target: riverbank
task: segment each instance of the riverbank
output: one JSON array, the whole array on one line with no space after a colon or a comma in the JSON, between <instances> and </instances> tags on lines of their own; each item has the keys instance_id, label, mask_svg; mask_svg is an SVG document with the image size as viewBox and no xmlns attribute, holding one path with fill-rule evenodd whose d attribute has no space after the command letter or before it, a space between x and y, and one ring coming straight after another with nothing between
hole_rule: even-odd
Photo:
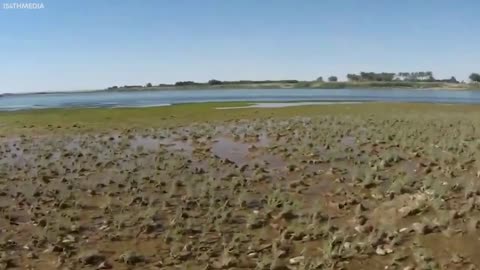
<instances>
[{"instance_id":1,"label":"riverbank","mask_svg":"<svg viewBox=\"0 0 480 270\"><path fill-rule=\"evenodd\" d=\"M318 105L278 108L249 108L218 110L219 107L245 107L246 102L173 105L169 107L122 109L55 109L0 113L0 205L3 215L0 226L6 232L2 239L2 265L6 268L49 270L61 267L67 269L318 269L475 269L479 268L480 202L478 139L480 135L480 105L401 104L383 103Z\"/></svg>"},{"instance_id":2,"label":"riverbank","mask_svg":"<svg viewBox=\"0 0 480 270\"><path fill-rule=\"evenodd\" d=\"M222 102L220 103L205 103L183 104L161 107L133 108L81 108L30 110L0 113L0 134L50 133L81 132L96 132L118 128L163 128L176 127L196 123L206 123L228 121L273 118L282 118L325 115L376 115L380 117L384 113L391 115L399 115L403 114L420 116L431 113L439 114L460 113L480 113L480 105L456 105L409 103L380 103L334 104L292 106L280 108L247 108L252 103L244 102ZM224 109L230 107L240 109Z\"/></svg>"},{"instance_id":3,"label":"riverbank","mask_svg":"<svg viewBox=\"0 0 480 270\"><path fill-rule=\"evenodd\" d=\"M267 83L227 84L213 85L206 83L197 83L193 85L177 86L173 85L165 86L139 87L121 87L113 89L107 89L103 91L150 91L173 90L190 90L194 89L209 90L242 89L248 90L253 89L370 89L375 88L382 89L386 89L390 88L395 89L417 89L454 90L480 90L480 84L445 83L443 82L407 82L403 81L379 82L327 82L305 81L300 81L295 83Z\"/></svg>"},{"instance_id":4,"label":"riverbank","mask_svg":"<svg viewBox=\"0 0 480 270\"><path fill-rule=\"evenodd\" d=\"M308 89L357 89L361 90L368 89L413 89L424 90L428 89L435 90L480 90L480 84L472 84L433 82L405 82L401 81L385 82L328 82L306 81L300 81L296 83L248 83L213 85L206 83L197 83L193 85L179 86L171 85L146 87L142 86L132 87L122 87L103 89L75 90L67 91L48 91L36 92L14 93L6 93L0 94L0 97L34 95L63 94L85 93L108 92L148 91L190 90L259 90L263 89L270 90L274 89L283 90Z\"/></svg>"}]
</instances>

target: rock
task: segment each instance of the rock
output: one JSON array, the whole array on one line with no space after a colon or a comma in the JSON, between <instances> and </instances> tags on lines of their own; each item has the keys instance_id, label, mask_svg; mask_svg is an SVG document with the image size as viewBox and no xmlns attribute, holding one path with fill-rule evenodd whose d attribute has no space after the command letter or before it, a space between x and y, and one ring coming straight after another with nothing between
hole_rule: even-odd
<instances>
[{"instance_id":1,"label":"rock","mask_svg":"<svg viewBox=\"0 0 480 270\"><path fill-rule=\"evenodd\" d=\"M264 219L258 217L251 220L246 224L247 229L256 229L264 227L266 223Z\"/></svg>"},{"instance_id":2,"label":"rock","mask_svg":"<svg viewBox=\"0 0 480 270\"><path fill-rule=\"evenodd\" d=\"M119 261L129 265L134 265L145 261L145 259L143 256L139 255L132 251L128 251L119 256Z\"/></svg>"},{"instance_id":3,"label":"rock","mask_svg":"<svg viewBox=\"0 0 480 270\"><path fill-rule=\"evenodd\" d=\"M33 252L29 252L26 256L27 258L32 259L37 259L38 257L38 255L37 254Z\"/></svg>"},{"instance_id":4,"label":"rock","mask_svg":"<svg viewBox=\"0 0 480 270\"><path fill-rule=\"evenodd\" d=\"M161 260L158 261L152 264L153 267L161 269L161 268L165 266L164 262Z\"/></svg>"},{"instance_id":5,"label":"rock","mask_svg":"<svg viewBox=\"0 0 480 270\"><path fill-rule=\"evenodd\" d=\"M75 237L72 235L67 235L62 241L62 243L68 244L69 243L75 243L76 241Z\"/></svg>"},{"instance_id":6,"label":"rock","mask_svg":"<svg viewBox=\"0 0 480 270\"><path fill-rule=\"evenodd\" d=\"M387 253L382 247L378 246L376 249L376 251L375 251L377 255L383 256L387 254Z\"/></svg>"},{"instance_id":7,"label":"rock","mask_svg":"<svg viewBox=\"0 0 480 270\"><path fill-rule=\"evenodd\" d=\"M297 265L304 261L305 257L303 256L296 256L298 257L294 257L289 259L289 263L292 265Z\"/></svg>"},{"instance_id":8,"label":"rock","mask_svg":"<svg viewBox=\"0 0 480 270\"><path fill-rule=\"evenodd\" d=\"M297 181L293 181L289 183L289 187L293 189L297 188L298 187L307 187L308 185L302 180L295 180Z\"/></svg>"},{"instance_id":9,"label":"rock","mask_svg":"<svg viewBox=\"0 0 480 270\"><path fill-rule=\"evenodd\" d=\"M373 231L373 226L371 225L358 225L354 227L355 231L357 231L359 233L371 233L369 232Z\"/></svg>"},{"instance_id":10,"label":"rock","mask_svg":"<svg viewBox=\"0 0 480 270\"><path fill-rule=\"evenodd\" d=\"M403 207L402 207L398 210L402 217L412 216L417 214L421 212L421 210L416 206L405 206Z\"/></svg>"},{"instance_id":11,"label":"rock","mask_svg":"<svg viewBox=\"0 0 480 270\"><path fill-rule=\"evenodd\" d=\"M105 261L101 263L97 266L96 270L97 269L112 269L112 265Z\"/></svg>"},{"instance_id":12,"label":"rock","mask_svg":"<svg viewBox=\"0 0 480 270\"><path fill-rule=\"evenodd\" d=\"M288 221L294 219L298 217L298 215L297 215L290 210L284 210L286 211L282 211L279 215L275 217L275 219L279 219L282 218Z\"/></svg>"},{"instance_id":13,"label":"rock","mask_svg":"<svg viewBox=\"0 0 480 270\"><path fill-rule=\"evenodd\" d=\"M366 216L362 215L360 215L356 217L355 220L355 221L357 224L362 226L366 224L367 220L368 220Z\"/></svg>"},{"instance_id":14,"label":"rock","mask_svg":"<svg viewBox=\"0 0 480 270\"><path fill-rule=\"evenodd\" d=\"M455 264L460 264L464 262L464 258L457 254L453 254L452 259L451 257L451 262Z\"/></svg>"},{"instance_id":15,"label":"rock","mask_svg":"<svg viewBox=\"0 0 480 270\"><path fill-rule=\"evenodd\" d=\"M426 224L416 222L412 224L412 229L418 234L424 235L433 232L433 227Z\"/></svg>"},{"instance_id":16,"label":"rock","mask_svg":"<svg viewBox=\"0 0 480 270\"><path fill-rule=\"evenodd\" d=\"M47 220L44 218L40 219L38 222L38 226L43 227L45 227L47 224Z\"/></svg>"},{"instance_id":17,"label":"rock","mask_svg":"<svg viewBox=\"0 0 480 270\"><path fill-rule=\"evenodd\" d=\"M289 164L287 167L288 171L293 172L297 167L293 164Z\"/></svg>"},{"instance_id":18,"label":"rock","mask_svg":"<svg viewBox=\"0 0 480 270\"><path fill-rule=\"evenodd\" d=\"M361 216L363 212L367 210L367 208L361 203L360 203L356 206L355 211L355 215L357 216Z\"/></svg>"},{"instance_id":19,"label":"rock","mask_svg":"<svg viewBox=\"0 0 480 270\"><path fill-rule=\"evenodd\" d=\"M105 260L105 256L101 254L98 250L90 250L80 253L78 256L78 261L86 265L95 265L100 263L104 261Z\"/></svg>"}]
</instances>

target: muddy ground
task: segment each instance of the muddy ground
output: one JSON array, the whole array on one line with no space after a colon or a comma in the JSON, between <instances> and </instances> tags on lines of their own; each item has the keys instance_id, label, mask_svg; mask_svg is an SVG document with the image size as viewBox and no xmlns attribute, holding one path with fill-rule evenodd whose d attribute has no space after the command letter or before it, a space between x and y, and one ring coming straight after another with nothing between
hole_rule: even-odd
<instances>
[{"instance_id":1,"label":"muddy ground","mask_svg":"<svg viewBox=\"0 0 480 270\"><path fill-rule=\"evenodd\" d=\"M176 128L120 128L100 132L53 134L4 135L0 140L0 269L398 269L478 269L480 265L479 249L480 191L479 121L458 114L450 116L357 116L353 115L298 117L283 119L236 120L219 123L198 123Z\"/></svg>"}]
</instances>

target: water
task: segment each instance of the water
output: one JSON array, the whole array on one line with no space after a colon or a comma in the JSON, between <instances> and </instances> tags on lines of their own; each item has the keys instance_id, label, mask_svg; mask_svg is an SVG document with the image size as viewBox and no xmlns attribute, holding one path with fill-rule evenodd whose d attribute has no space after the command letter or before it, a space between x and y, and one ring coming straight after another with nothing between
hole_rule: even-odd
<instances>
[{"instance_id":1,"label":"water","mask_svg":"<svg viewBox=\"0 0 480 270\"><path fill-rule=\"evenodd\" d=\"M233 90L182 90L148 91L102 92L89 92L15 95L0 96L0 110L12 110L71 107L134 107L165 106L173 104L207 102L244 101L261 102L320 101L338 102L342 101L357 102L377 101L390 102L415 102L465 104L480 104L480 91L472 90L434 90L378 89L247 89L237 89Z\"/></svg>"}]
</instances>

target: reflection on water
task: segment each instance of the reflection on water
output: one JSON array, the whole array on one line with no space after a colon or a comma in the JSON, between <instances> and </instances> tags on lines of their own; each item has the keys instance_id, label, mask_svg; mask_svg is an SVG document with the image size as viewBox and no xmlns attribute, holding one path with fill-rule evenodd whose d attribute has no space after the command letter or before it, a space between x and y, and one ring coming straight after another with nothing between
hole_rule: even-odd
<instances>
[{"instance_id":1,"label":"reflection on water","mask_svg":"<svg viewBox=\"0 0 480 270\"><path fill-rule=\"evenodd\" d=\"M237 164L241 164L245 163L248 157L250 148L251 150L255 149L247 144L239 142L234 141L228 138L218 138L214 143L211 149L214 155L222 159L227 159Z\"/></svg>"},{"instance_id":2,"label":"reflection on water","mask_svg":"<svg viewBox=\"0 0 480 270\"><path fill-rule=\"evenodd\" d=\"M270 168L280 168L285 166L285 162L279 157L265 152L265 148L270 145L270 140L266 134L262 134L256 137L254 142L248 143L232 139L227 137L219 137L214 142L211 150L214 155L222 159L231 161L240 166L247 164L252 161L262 161Z\"/></svg>"},{"instance_id":3,"label":"reflection on water","mask_svg":"<svg viewBox=\"0 0 480 270\"><path fill-rule=\"evenodd\" d=\"M247 165L251 170L258 165L268 169L280 169L286 167L285 159L273 152L274 146L272 142L279 144L278 140L273 141L266 132L257 133L253 130L248 133L232 133L225 130L212 137L206 136L201 137L189 136L187 140L183 133L166 136L155 134L142 135L134 134L109 134L64 136L61 142L51 138L46 138L23 141L19 138L0 140L0 168L3 172L26 171L32 176L42 177L42 173L46 167L59 173L53 176L57 181L65 174L71 172L78 172L82 168L87 168L92 171L97 171L98 167L107 168L117 165L128 171L140 170L144 168L155 167L158 162L155 158L159 156L154 153L176 152L192 162L192 166L208 170L216 170L204 161L208 157L215 156L223 162L232 163L239 167ZM91 175L92 179L98 177L102 181L109 178L105 177ZM131 162L132 158L143 161L137 163ZM245 134L237 137L230 134ZM96 183L88 177L90 183ZM90 148L93 152L84 151Z\"/></svg>"},{"instance_id":4,"label":"reflection on water","mask_svg":"<svg viewBox=\"0 0 480 270\"><path fill-rule=\"evenodd\" d=\"M191 155L193 152L194 147L190 141L170 138L157 138L141 136L136 136L129 141L130 145L133 149L141 149L149 151L158 151L162 146L170 150L181 151Z\"/></svg>"}]
</instances>

